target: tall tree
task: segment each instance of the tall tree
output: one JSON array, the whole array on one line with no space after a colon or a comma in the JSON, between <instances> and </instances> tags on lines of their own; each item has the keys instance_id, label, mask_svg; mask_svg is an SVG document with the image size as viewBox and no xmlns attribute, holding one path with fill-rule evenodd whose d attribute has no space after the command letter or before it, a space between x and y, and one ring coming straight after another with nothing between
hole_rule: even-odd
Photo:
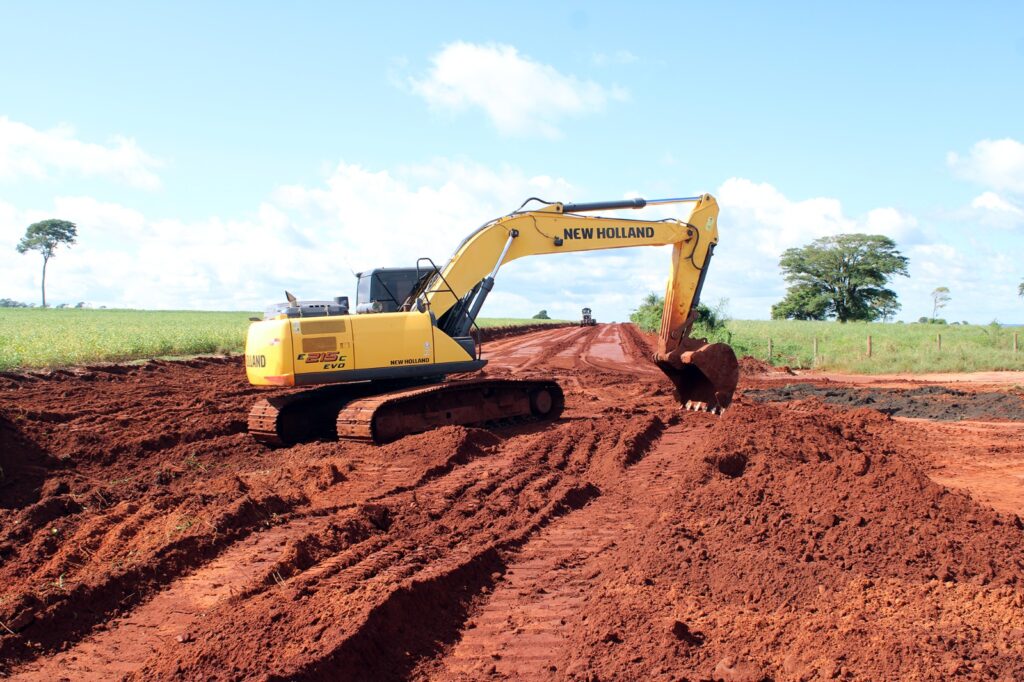
<instances>
[{"instance_id":1,"label":"tall tree","mask_svg":"<svg viewBox=\"0 0 1024 682\"><path fill-rule=\"evenodd\" d=\"M704 335L727 334L726 326L728 319L726 311L728 300L723 298L712 308L702 302L697 305L694 332L696 336ZM664 297L652 292L645 296L638 308L630 314L630 321L637 326L646 331L655 333L660 332L664 305Z\"/></svg>"},{"instance_id":2,"label":"tall tree","mask_svg":"<svg viewBox=\"0 0 1024 682\"><path fill-rule=\"evenodd\" d=\"M946 287L938 287L933 291L931 295L933 299L933 309L932 318L934 319L938 317L938 311L947 305L951 299L950 290Z\"/></svg>"},{"instance_id":3,"label":"tall tree","mask_svg":"<svg viewBox=\"0 0 1024 682\"><path fill-rule=\"evenodd\" d=\"M889 279L897 275L908 276L907 258L900 254L894 241L882 235L842 234L818 239L803 247L785 250L780 260L780 266L789 285L785 298L772 307L772 318L814 319L821 320L834 317L841 322L856 320L874 320L891 316L899 309L896 293L887 287Z\"/></svg>"},{"instance_id":4,"label":"tall tree","mask_svg":"<svg viewBox=\"0 0 1024 682\"><path fill-rule=\"evenodd\" d=\"M25 234L16 247L19 253L23 254L30 250L39 251L43 257L42 282L42 306L46 308L46 296L45 291L47 263L54 255L57 247L62 244L70 245L74 244L77 236L77 228L75 224L68 221L56 219L49 219L31 224L26 230Z\"/></svg>"}]
</instances>

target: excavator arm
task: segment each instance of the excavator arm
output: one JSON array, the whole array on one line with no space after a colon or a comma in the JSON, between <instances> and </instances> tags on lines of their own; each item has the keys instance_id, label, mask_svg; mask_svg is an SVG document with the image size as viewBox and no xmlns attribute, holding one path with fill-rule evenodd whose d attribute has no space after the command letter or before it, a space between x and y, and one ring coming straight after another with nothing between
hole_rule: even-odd
<instances>
[{"instance_id":1,"label":"excavator arm","mask_svg":"<svg viewBox=\"0 0 1024 682\"><path fill-rule=\"evenodd\" d=\"M725 344L712 344L689 336L710 260L718 240L718 204L710 194L694 197L648 201L639 199L581 204L551 203L538 210L519 211L482 225L462 242L448 262L414 294L418 309L429 309L438 320L438 327L451 337L465 337L493 286L501 265L526 256L646 246L673 246L661 328L655 361L674 383L680 402L714 411L729 405L738 380L738 368L734 352ZM590 212L684 202L694 204L687 219L644 220L583 215Z\"/></svg>"}]
</instances>

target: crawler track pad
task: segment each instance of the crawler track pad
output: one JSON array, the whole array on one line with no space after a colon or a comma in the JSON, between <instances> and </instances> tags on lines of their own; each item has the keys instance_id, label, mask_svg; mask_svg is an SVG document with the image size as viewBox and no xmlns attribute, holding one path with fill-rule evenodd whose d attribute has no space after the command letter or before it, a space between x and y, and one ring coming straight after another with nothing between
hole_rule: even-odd
<instances>
[{"instance_id":1,"label":"crawler track pad","mask_svg":"<svg viewBox=\"0 0 1024 682\"><path fill-rule=\"evenodd\" d=\"M338 438L385 443L409 434L422 432L445 425L480 425L490 423L511 423L527 421L543 421L557 419L564 407L564 397L561 387L554 381L508 380L473 380L450 382L429 387L389 393L350 402L338 413L337 430Z\"/></svg>"}]
</instances>

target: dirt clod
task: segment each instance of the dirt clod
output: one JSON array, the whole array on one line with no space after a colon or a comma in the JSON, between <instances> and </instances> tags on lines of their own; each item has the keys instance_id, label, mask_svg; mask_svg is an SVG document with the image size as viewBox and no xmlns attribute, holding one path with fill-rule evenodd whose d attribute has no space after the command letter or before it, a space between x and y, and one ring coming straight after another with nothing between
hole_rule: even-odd
<instances>
[{"instance_id":1,"label":"dirt clod","mask_svg":"<svg viewBox=\"0 0 1024 682\"><path fill-rule=\"evenodd\" d=\"M765 678L759 667L749 661L728 656L717 663L712 674L716 682L762 682Z\"/></svg>"}]
</instances>

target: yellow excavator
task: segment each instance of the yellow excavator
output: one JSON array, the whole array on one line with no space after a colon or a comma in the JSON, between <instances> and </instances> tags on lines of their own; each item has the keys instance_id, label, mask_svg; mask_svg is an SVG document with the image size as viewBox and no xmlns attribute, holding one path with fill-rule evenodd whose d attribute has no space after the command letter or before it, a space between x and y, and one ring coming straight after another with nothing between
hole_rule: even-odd
<instances>
[{"instance_id":1,"label":"yellow excavator","mask_svg":"<svg viewBox=\"0 0 1024 682\"><path fill-rule=\"evenodd\" d=\"M513 213L486 223L467 237L443 267L424 257L412 268L381 268L358 274L356 305L351 310L347 296L327 301L301 302L286 291L287 302L272 307L249 328L244 359L249 383L260 386L313 387L261 399L249 413L248 428L255 439L275 446L332 437L381 443L448 424L468 425L557 419L564 407L563 389L553 380L446 378L479 370L485 365L474 324L503 264L527 256L643 246L674 245L655 362L673 382L676 398L688 408L719 412L730 404L738 379L738 363L731 347L689 337L713 252L718 240L718 204L710 194L698 196L647 201L640 199L586 203L559 203L530 198ZM684 202L694 204L687 219L638 220L585 214Z\"/></svg>"}]
</instances>

